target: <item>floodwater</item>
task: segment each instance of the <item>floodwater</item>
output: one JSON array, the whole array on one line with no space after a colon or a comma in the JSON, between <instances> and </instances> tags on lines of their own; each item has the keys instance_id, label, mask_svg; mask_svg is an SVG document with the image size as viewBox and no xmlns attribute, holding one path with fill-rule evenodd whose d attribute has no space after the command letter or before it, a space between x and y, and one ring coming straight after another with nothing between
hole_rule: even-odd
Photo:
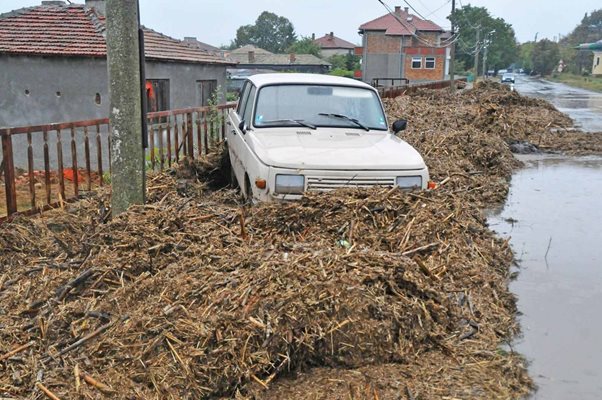
<instances>
[{"instance_id":1,"label":"floodwater","mask_svg":"<svg viewBox=\"0 0 602 400\"><path fill-rule=\"evenodd\" d=\"M564 84L546 81L541 79L528 77L523 75L517 75L516 80L515 89L521 94L528 96L542 98L552 103L558 110L567 114L576 121L576 126L585 131L594 132L602 132L602 93L572 87Z\"/></svg>"},{"instance_id":2,"label":"floodwater","mask_svg":"<svg viewBox=\"0 0 602 400\"><path fill-rule=\"evenodd\" d=\"M520 267L517 279L511 283L510 289L518 296L518 308L521 313L520 321L523 333L513 346L514 350L524 355L529 362L529 371L539 388L532 398L537 400L602 399L602 157L566 158L543 156L520 156L527 166L513 176L508 200L503 209L489 218L491 228L502 237L508 237Z\"/></svg>"}]
</instances>

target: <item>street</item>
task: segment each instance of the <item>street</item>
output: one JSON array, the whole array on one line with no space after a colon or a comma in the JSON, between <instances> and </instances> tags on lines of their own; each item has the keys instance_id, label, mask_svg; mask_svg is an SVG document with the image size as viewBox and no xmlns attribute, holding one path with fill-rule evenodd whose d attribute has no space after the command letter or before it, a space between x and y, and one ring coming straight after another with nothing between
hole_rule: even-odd
<instances>
[{"instance_id":1,"label":"street","mask_svg":"<svg viewBox=\"0 0 602 400\"><path fill-rule=\"evenodd\" d=\"M525 167L514 174L508 199L501 212L489 219L492 229L505 238L510 237L510 242L519 265L517 278L509 287L517 295L523 336L512 345L514 350L524 355L528 361L530 373L539 388L532 398L549 400L574 399L599 399L602 392L602 376L599 366L602 350L599 334L601 328L599 305L602 301L602 251L599 245L602 234L599 222L602 218L599 200L602 196L602 157L573 157L532 155L518 157L525 162ZM602 131L602 94L521 76L517 80L515 88L522 94L544 98L572 117L578 126L591 131Z\"/></svg>"},{"instance_id":2,"label":"street","mask_svg":"<svg viewBox=\"0 0 602 400\"><path fill-rule=\"evenodd\" d=\"M524 75L516 75L516 81L515 88L520 94L544 99L552 103L558 110L567 114L576 121L576 126L585 131L594 132L598 132L602 131L602 93L595 92L569 86L564 84L547 81L542 79L529 77Z\"/></svg>"}]
</instances>

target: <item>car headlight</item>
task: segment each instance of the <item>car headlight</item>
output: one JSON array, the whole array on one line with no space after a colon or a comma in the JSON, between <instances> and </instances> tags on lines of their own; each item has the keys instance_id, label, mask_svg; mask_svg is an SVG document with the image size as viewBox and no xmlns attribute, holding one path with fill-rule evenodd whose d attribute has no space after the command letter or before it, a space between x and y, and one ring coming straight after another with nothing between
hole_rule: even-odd
<instances>
[{"instance_id":1,"label":"car headlight","mask_svg":"<svg viewBox=\"0 0 602 400\"><path fill-rule=\"evenodd\" d=\"M275 182L275 192L278 194L302 194L304 191L304 175L293 175L277 174Z\"/></svg>"},{"instance_id":2,"label":"car headlight","mask_svg":"<svg viewBox=\"0 0 602 400\"><path fill-rule=\"evenodd\" d=\"M414 187L421 188L422 186L422 177L420 176L402 176L396 178L396 185L402 188L416 188Z\"/></svg>"}]
</instances>

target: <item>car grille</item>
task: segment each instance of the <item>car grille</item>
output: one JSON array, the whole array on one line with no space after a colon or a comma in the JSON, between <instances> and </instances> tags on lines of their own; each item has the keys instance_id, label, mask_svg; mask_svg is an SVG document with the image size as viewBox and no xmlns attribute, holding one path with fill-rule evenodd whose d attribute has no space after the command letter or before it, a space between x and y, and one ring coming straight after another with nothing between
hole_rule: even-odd
<instances>
[{"instance_id":1,"label":"car grille","mask_svg":"<svg viewBox=\"0 0 602 400\"><path fill-rule=\"evenodd\" d=\"M307 190L312 191L325 191L348 187L361 187L363 188L377 186L388 186L390 187L395 185L395 178L389 177L307 177Z\"/></svg>"}]
</instances>

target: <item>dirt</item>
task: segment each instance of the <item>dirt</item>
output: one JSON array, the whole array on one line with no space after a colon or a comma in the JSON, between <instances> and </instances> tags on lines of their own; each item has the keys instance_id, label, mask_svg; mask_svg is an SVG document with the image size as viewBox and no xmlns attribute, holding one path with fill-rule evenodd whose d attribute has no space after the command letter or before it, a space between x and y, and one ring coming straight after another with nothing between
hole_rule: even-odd
<instances>
[{"instance_id":1,"label":"dirt","mask_svg":"<svg viewBox=\"0 0 602 400\"><path fill-rule=\"evenodd\" d=\"M386 188L310 194L300 202L245 206L235 190L219 189L227 175L218 166L223 160L219 151L198 162L186 162L177 169L148 178L148 202L110 220L106 192L34 218L18 217L0 228L0 396L11 398L40 397L43 389L61 398L186 399L209 398L267 399L346 399L519 398L533 389L522 358L504 347L518 332L515 301L508 288L513 257L507 242L497 238L487 227L482 208L505 198L511 173L520 164L513 158L507 141L537 137L554 128L568 128L571 122L544 102L522 98L501 88L480 88L452 97L440 91L422 91L387 102L390 117L407 116L411 127L402 135L424 155L438 188L414 193Z\"/></svg>"}]
</instances>

